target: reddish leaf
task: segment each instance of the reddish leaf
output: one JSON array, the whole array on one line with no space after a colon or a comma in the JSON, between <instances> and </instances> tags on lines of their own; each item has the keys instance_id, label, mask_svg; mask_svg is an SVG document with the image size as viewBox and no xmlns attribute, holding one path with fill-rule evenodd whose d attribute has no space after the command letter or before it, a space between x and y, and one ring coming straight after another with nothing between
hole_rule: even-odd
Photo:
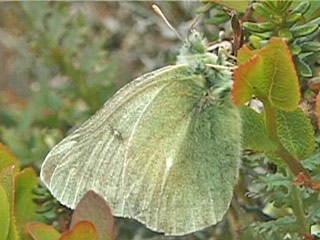
<instances>
[{"instance_id":1,"label":"reddish leaf","mask_svg":"<svg viewBox=\"0 0 320 240\"><path fill-rule=\"evenodd\" d=\"M58 240L98 240L98 235L94 225L91 222L87 221L81 221L83 222L78 222L72 229L62 234L61 238Z\"/></svg>"},{"instance_id":2,"label":"reddish leaf","mask_svg":"<svg viewBox=\"0 0 320 240\"><path fill-rule=\"evenodd\" d=\"M320 130L320 91L317 96L316 103L316 115L318 119L318 127Z\"/></svg>"},{"instance_id":3,"label":"reddish leaf","mask_svg":"<svg viewBox=\"0 0 320 240\"><path fill-rule=\"evenodd\" d=\"M20 166L20 164L18 160L7 147L0 142L0 171L5 168L14 165L15 167L15 171L16 173L19 172Z\"/></svg>"},{"instance_id":4,"label":"reddish leaf","mask_svg":"<svg viewBox=\"0 0 320 240\"><path fill-rule=\"evenodd\" d=\"M10 201L10 206L13 205L14 201L14 179L15 181L14 174L14 166L11 166L4 169L0 172L0 183L3 187L5 190L8 197L9 203Z\"/></svg>"},{"instance_id":5,"label":"reddish leaf","mask_svg":"<svg viewBox=\"0 0 320 240\"><path fill-rule=\"evenodd\" d=\"M237 60L238 65L240 65L244 63L254 56L256 55L258 50L253 50L249 49L245 44L239 51L238 53Z\"/></svg>"},{"instance_id":6,"label":"reddish leaf","mask_svg":"<svg viewBox=\"0 0 320 240\"><path fill-rule=\"evenodd\" d=\"M34 240L57 240L60 238L61 234L54 228L45 224L33 222L27 224L27 230Z\"/></svg>"},{"instance_id":7,"label":"reddish leaf","mask_svg":"<svg viewBox=\"0 0 320 240\"><path fill-rule=\"evenodd\" d=\"M110 240L115 239L115 226L114 219L112 215L111 210L103 198L94 192L92 191L88 191L81 200L78 205L73 214L71 223L70 227L72 228L74 226L79 222L84 220L92 222L96 228L99 235L99 240Z\"/></svg>"},{"instance_id":8,"label":"reddish leaf","mask_svg":"<svg viewBox=\"0 0 320 240\"><path fill-rule=\"evenodd\" d=\"M236 80L236 81L233 82L232 93L232 97L233 101L237 106L241 106L251 99L254 94L255 90L254 83L257 80L256 75L256 71L259 71L260 67L261 64L262 66L262 60L260 56L255 56L238 67L234 72L234 76Z\"/></svg>"},{"instance_id":9,"label":"reddish leaf","mask_svg":"<svg viewBox=\"0 0 320 240\"><path fill-rule=\"evenodd\" d=\"M266 47L256 50L251 51L249 48L245 47L238 52L238 63L241 64L235 71L234 78L234 85L232 90L233 100L236 105L241 106L250 99L249 95L257 97L264 102L268 101L272 105L277 108L288 111L296 109L300 99L300 94L299 81L291 54L285 40L278 38L272 38ZM262 59L260 60L254 59L258 56Z\"/></svg>"}]
</instances>

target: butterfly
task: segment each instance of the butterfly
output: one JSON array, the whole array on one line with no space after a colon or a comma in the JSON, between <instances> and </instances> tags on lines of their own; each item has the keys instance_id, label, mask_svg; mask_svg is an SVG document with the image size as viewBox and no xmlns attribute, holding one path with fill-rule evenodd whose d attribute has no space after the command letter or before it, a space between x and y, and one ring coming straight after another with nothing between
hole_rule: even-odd
<instances>
[{"instance_id":1,"label":"butterfly","mask_svg":"<svg viewBox=\"0 0 320 240\"><path fill-rule=\"evenodd\" d=\"M110 206L115 216L133 218L144 224L152 230L169 235L182 235L197 231L221 221L230 204L239 171L241 148L241 121L239 111L233 104L230 97L230 90L232 83L232 74L225 66L228 60L225 55L208 52L208 43L198 31L192 30L180 51L176 64L159 69L139 77L126 85L107 101L101 109L72 133L55 146L45 158L41 171L41 178L54 196L64 205L74 209L81 198L89 189L101 195Z\"/></svg>"}]
</instances>

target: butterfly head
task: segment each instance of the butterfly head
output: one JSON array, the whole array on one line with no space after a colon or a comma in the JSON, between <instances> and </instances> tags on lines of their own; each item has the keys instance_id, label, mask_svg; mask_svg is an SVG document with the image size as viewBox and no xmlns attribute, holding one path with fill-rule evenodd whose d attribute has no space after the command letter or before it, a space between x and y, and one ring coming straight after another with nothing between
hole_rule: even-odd
<instances>
[{"instance_id":1,"label":"butterfly head","mask_svg":"<svg viewBox=\"0 0 320 240\"><path fill-rule=\"evenodd\" d=\"M211 66L227 66L228 62L227 57L223 54L217 53L219 54L213 53L208 51L208 42L206 38L200 33L195 30L191 30L187 40L181 49L177 59L177 64L188 64L193 74L200 74L205 78L206 82L206 86L214 92L222 92L229 91L232 84L231 76L232 76L231 71L226 68L214 68Z\"/></svg>"}]
</instances>

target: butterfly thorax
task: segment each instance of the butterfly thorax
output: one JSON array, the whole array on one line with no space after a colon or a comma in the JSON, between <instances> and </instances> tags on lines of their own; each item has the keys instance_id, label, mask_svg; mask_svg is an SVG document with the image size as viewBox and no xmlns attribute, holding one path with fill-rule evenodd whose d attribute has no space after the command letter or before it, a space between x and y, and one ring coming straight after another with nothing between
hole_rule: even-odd
<instances>
[{"instance_id":1,"label":"butterfly thorax","mask_svg":"<svg viewBox=\"0 0 320 240\"><path fill-rule=\"evenodd\" d=\"M187 40L181 49L177 59L177 64L188 64L190 67L191 74L201 75L205 82L205 91L204 91L206 99L224 99L227 94L230 90L232 85L232 75L231 71L227 69L223 69L213 68L212 65L227 66L229 63L226 56L221 52L218 51L218 55L215 54L208 51L208 42L198 31L192 30Z\"/></svg>"}]
</instances>

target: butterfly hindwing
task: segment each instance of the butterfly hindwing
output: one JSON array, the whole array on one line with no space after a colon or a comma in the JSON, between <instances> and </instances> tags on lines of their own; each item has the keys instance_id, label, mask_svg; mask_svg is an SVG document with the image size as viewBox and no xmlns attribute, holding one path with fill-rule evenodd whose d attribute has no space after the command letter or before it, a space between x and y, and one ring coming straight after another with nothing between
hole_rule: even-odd
<instances>
[{"instance_id":1,"label":"butterfly hindwing","mask_svg":"<svg viewBox=\"0 0 320 240\"><path fill-rule=\"evenodd\" d=\"M233 122L241 121L237 110L228 98L222 102L212 102L202 109L199 105L203 97L203 89L196 90L197 86L192 81L174 82L161 92L149 107L148 112L140 119L140 123L136 128L127 157L126 171L124 185L132 184L133 188L128 190L125 200L129 214L145 224L151 229L173 235L181 235L202 229L221 220L229 206L236 181L239 168L241 127Z\"/></svg>"}]
</instances>

